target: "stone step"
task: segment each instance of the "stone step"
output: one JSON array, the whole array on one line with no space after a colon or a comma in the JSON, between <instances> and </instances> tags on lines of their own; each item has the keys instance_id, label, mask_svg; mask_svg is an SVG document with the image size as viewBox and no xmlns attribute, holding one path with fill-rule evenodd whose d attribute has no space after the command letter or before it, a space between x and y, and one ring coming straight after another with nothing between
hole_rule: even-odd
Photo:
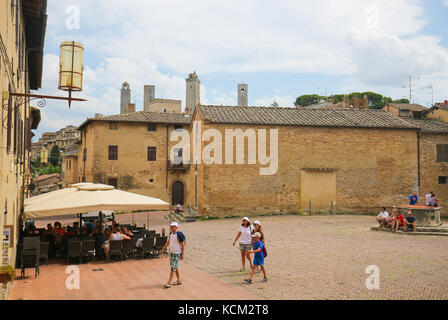
<instances>
[{"instance_id":1,"label":"stone step","mask_svg":"<svg viewBox=\"0 0 448 320\"><path fill-rule=\"evenodd\" d=\"M434 236L448 236L448 233L446 229L436 229L436 231L434 231L434 228L431 228L433 231L431 231L421 230L425 228L417 228L417 235ZM377 227L373 227L372 226L371 231L375 231L384 232L394 233L391 229L384 229ZM414 231L409 230L406 232L402 230L398 230L397 232L396 230L395 234L406 235L414 235Z\"/></svg>"}]
</instances>

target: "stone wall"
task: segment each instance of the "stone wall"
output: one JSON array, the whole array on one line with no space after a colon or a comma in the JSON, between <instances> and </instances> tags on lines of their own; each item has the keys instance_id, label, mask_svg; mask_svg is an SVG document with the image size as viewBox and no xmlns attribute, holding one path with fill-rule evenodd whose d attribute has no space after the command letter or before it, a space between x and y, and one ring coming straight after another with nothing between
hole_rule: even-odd
<instances>
[{"instance_id":1,"label":"stone wall","mask_svg":"<svg viewBox=\"0 0 448 320\"><path fill-rule=\"evenodd\" d=\"M336 212L376 212L380 206L391 206L406 203L409 195L418 187L417 160L417 134L415 130L402 130L334 128L246 126L203 124L204 129L211 128L218 129L224 138L224 129L279 129L279 161L278 172L272 176L261 176L259 172L260 165L227 165L223 164L201 165L198 170L199 182L199 212L204 215L230 216L252 214L290 213L309 210L301 206L301 171L308 168L332 171L336 172L336 199L335 208ZM245 156L247 160L247 147Z\"/></svg>"}]
</instances>

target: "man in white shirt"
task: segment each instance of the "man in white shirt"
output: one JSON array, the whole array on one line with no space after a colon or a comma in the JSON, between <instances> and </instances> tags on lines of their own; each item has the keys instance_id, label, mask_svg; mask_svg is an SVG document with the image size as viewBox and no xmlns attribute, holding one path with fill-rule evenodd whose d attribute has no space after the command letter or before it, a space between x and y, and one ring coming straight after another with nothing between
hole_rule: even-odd
<instances>
[{"instance_id":1,"label":"man in white shirt","mask_svg":"<svg viewBox=\"0 0 448 320\"><path fill-rule=\"evenodd\" d=\"M164 285L164 288L170 288L174 285L182 285L179 268L179 260L184 260L185 241L185 237L183 233L178 230L178 223L173 221L170 225L170 234L167 242L163 248L160 252L160 254L163 254L166 248L169 246L170 252L170 266L171 268L168 283ZM175 273L177 277L177 281L174 283L172 283Z\"/></svg>"},{"instance_id":2,"label":"man in white shirt","mask_svg":"<svg viewBox=\"0 0 448 320\"><path fill-rule=\"evenodd\" d=\"M382 209L378 216L376 218L377 221L382 228L387 227L388 223L388 220L389 216L388 212L387 212L385 207L382 207Z\"/></svg>"},{"instance_id":3,"label":"man in white shirt","mask_svg":"<svg viewBox=\"0 0 448 320\"><path fill-rule=\"evenodd\" d=\"M425 195L425 205L427 206L431 206L431 201L434 193L432 190L429 194Z\"/></svg>"}]
</instances>

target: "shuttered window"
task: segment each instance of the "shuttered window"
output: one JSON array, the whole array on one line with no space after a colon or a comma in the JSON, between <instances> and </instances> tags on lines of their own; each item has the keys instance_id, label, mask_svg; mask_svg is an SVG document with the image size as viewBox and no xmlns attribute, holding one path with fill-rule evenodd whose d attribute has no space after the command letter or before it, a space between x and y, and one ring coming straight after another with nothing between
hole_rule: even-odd
<instances>
[{"instance_id":1,"label":"shuttered window","mask_svg":"<svg viewBox=\"0 0 448 320\"><path fill-rule=\"evenodd\" d=\"M9 153L11 147L12 137L12 114L13 110L12 103L12 96L10 95L8 100L7 111L7 152ZM11 91L11 87L9 85L8 89L10 93Z\"/></svg>"},{"instance_id":2,"label":"shuttered window","mask_svg":"<svg viewBox=\"0 0 448 320\"><path fill-rule=\"evenodd\" d=\"M156 161L156 147L148 147L147 153L147 157L148 161Z\"/></svg>"},{"instance_id":3,"label":"shuttered window","mask_svg":"<svg viewBox=\"0 0 448 320\"><path fill-rule=\"evenodd\" d=\"M118 160L118 146L109 146L109 155L108 159L111 160Z\"/></svg>"},{"instance_id":4,"label":"shuttered window","mask_svg":"<svg viewBox=\"0 0 448 320\"><path fill-rule=\"evenodd\" d=\"M440 144L438 145L437 146L437 162L448 162L448 144Z\"/></svg>"}]
</instances>

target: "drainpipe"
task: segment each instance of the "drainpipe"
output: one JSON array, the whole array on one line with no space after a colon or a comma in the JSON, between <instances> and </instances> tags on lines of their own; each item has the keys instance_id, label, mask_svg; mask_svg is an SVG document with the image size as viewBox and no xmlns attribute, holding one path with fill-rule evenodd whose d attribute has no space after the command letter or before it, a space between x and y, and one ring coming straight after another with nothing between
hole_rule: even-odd
<instances>
[{"instance_id":1,"label":"drainpipe","mask_svg":"<svg viewBox=\"0 0 448 320\"><path fill-rule=\"evenodd\" d=\"M417 134L417 143L418 161L418 190L420 194L421 180L421 168L420 161L421 163L420 149L421 131L421 129L418 129Z\"/></svg>"},{"instance_id":2,"label":"drainpipe","mask_svg":"<svg viewBox=\"0 0 448 320\"><path fill-rule=\"evenodd\" d=\"M167 123L166 128L166 189L168 189L168 167L169 153L168 149L169 147L168 138L169 130L169 126Z\"/></svg>"}]
</instances>

